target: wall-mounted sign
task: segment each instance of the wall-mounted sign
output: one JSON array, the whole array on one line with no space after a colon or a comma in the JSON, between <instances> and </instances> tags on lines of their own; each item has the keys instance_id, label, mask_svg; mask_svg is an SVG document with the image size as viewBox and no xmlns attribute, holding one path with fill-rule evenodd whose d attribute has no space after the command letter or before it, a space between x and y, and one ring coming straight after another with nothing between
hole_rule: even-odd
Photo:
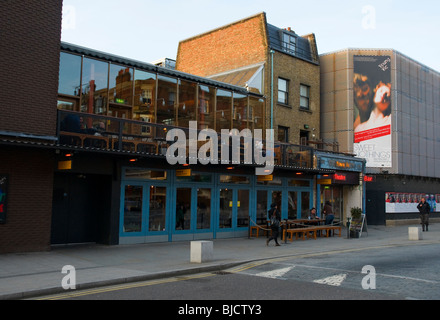
<instances>
[{"instance_id":1,"label":"wall-mounted sign","mask_svg":"<svg viewBox=\"0 0 440 320\"><path fill-rule=\"evenodd\" d=\"M440 201L440 194L422 193L395 192L385 192L385 213L418 213L417 206L423 197L428 204L429 204L431 212L440 212L440 206L436 206Z\"/></svg>"},{"instance_id":2,"label":"wall-mounted sign","mask_svg":"<svg viewBox=\"0 0 440 320\"><path fill-rule=\"evenodd\" d=\"M364 182L376 182L376 176L372 176L366 175L364 177Z\"/></svg>"},{"instance_id":3,"label":"wall-mounted sign","mask_svg":"<svg viewBox=\"0 0 440 320\"><path fill-rule=\"evenodd\" d=\"M355 185L359 185L359 173L349 172L337 172L332 176L332 180L333 184L338 184Z\"/></svg>"},{"instance_id":4,"label":"wall-mounted sign","mask_svg":"<svg viewBox=\"0 0 440 320\"><path fill-rule=\"evenodd\" d=\"M72 168L72 160L69 160L65 161L59 161L58 164L58 169L61 170L71 170Z\"/></svg>"},{"instance_id":5,"label":"wall-mounted sign","mask_svg":"<svg viewBox=\"0 0 440 320\"><path fill-rule=\"evenodd\" d=\"M325 169L341 170L346 171L358 172L362 172L363 168L363 162L358 160L350 159L344 159L336 158L325 156L319 156L319 158L320 168Z\"/></svg>"},{"instance_id":6,"label":"wall-mounted sign","mask_svg":"<svg viewBox=\"0 0 440 320\"><path fill-rule=\"evenodd\" d=\"M268 175L262 176L264 175L261 175L257 176L257 181L261 182L268 181L273 181L273 175Z\"/></svg>"},{"instance_id":7,"label":"wall-mounted sign","mask_svg":"<svg viewBox=\"0 0 440 320\"><path fill-rule=\"evenodd\" d=\"M331 185L332 183L332 179L318 179L317 182L318 184L323 185Z\"/></svg>"},{"instance_id":8,"label":"wall-mounted sign","mask_svg":"<svg viewBox=\"0 0 440 320\"><path fill-rule=\"evenodd\" d=\"M6 223L7 203L7 198L8 180L8 176L6 175L0 175L0 223L2 224Z\"/></svg>"},{"instance_id":9,"label":"wall-mounted sign","mask_svg":"<svg viewBox=\"0 0 440 320\"><path fill-rule=\"evenodd\" d=\"M317 183L320 185L332 185L336 184L355 185L359 185L359 173L351 172L336 172L336 173L332 175L328 175L324 176L327 178L317 179Z\"/></svg>"},{"instance_id":10,"label":"wall-mounted sign","mask_svg":"<svg viewBox=\"0 0 440 320\"><path fill-rule=\"evenodd\" d=\"M191 169L178 169L180 170L176 170L176 176L179 177L187 177L191 176Z\"/></svg>"}]
</instances>

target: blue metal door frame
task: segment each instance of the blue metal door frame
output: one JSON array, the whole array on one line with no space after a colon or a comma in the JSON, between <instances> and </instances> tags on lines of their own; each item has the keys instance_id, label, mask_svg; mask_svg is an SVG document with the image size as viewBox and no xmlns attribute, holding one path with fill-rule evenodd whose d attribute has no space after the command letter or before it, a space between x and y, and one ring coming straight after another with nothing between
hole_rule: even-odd
<instances>
[{"instance_id":1,"label":"blue metal door frame","mask_svg":"<svg viewBox=\"0 0 440 320\"><path fill-rule=\"evenodd\" d=\"M228 173L203 173L211 175L211 179L207 182L179 181L175 174L175 170L160 170L166 171L167 179L163 181L159 180L131 179L125 177L125 169L123 167L120 200L120 237L124 238L131 237L145 238L149 237L160 236L166 241L173 241L173 235L195 235L205 233L211 233L214 239L221 233L239 233L247 230L248 226L238 227L238 190L248 190L249 194L249 215L248 225L252 225L251 220L256 222L257 214L257 191L262 190L267 191L267 212L270 208L273 191L280 191L282 196L282 219L288 219L288 192L293 191L297 193L297 210L298 218L301 217L301 192L309 192L309 208L313 202L313 181L309 179L303 179L311 182L309 187L289 186L287 181L294 178L282 177L282 185L262 185L257 183L256 175L235 175L236 176L244 176L250 181L246 183L220 183L220 175L235 176ZM140 232L124 232L124 225L125 187L129 185L142 187L142 227ZM162 231L150 231L150 202L149 204L151 187L166 187L165 214L165 225ZM177 188L187 188L191 190L191 225L189 230L176 230ZM211 189L211 206L210 225L209 229L197 229L197 215L198 189ZM232 190L232 217L231 226L227 228L220 228L220 189L227 189ZM146 167L142 170L151 170ZM151 169L156 171L161 169Z\"/></svg>"}]
</instances>

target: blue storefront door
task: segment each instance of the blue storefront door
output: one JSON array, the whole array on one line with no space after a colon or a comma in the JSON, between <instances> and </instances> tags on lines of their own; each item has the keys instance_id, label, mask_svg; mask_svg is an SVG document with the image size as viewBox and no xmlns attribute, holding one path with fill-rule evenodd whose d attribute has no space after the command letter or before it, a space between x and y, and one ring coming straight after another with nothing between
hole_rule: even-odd
<instances>
[{"instance_id":1,"label":"blue storefront door","mask_svg":"<svg viewBox=\"0 0 440 320\"><path fill-rule=\"evenodd\" d=\"M190 186L180 186L176 188L173 197L173 205L171 208L172 240L189 240L206 237L207 234L212 233L212 188L201 188L189 185Z\"/></svg>"},{"instance_id":2,"label":"blue storefront door","mask_svg":"<svg viewBox=\"0 0 440 320\"><path fill-rule=\"evenodd\" d=\"M216 224L216 235L219 237L232 236L243 231L248 229L250 220L250 191L248 188L224 187L219 190L219 203L218 220Z\"/></svg>"}]
</instances>

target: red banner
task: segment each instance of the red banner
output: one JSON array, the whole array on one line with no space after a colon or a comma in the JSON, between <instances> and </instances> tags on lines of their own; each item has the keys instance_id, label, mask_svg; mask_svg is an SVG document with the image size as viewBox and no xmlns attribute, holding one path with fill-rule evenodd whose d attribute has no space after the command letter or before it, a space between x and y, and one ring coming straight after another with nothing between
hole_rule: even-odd
<instances>
[{"instance_id":1,"label":"red banner","mask_svg":"<svg viewBox=\"0 0 440 320\"><path fill-rule=\"evenodd\" d=\"M391 133L391 125L388 125L384 126L367 130L358 132L355 133L355 143L357 143L368 140L384 136L390 135Z\"/></svg>"}]
</instances>

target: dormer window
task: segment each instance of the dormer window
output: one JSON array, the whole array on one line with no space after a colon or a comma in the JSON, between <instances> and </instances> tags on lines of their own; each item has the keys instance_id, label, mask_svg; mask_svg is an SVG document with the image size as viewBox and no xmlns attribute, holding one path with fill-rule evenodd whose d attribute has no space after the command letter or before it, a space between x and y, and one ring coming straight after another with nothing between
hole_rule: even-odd
<instances>
[{"instance_id":1,"label":"dormer window","mask_svg":"<svg viewBox=\"0 0 440 320\"><path fill-rule=\"evenodd\" d=\"M290 54L295 55L296 53L296 36L293 35L293 34L285 32L283 32L282 35L282 46L283 50Z\"/></svg>"}]
</instances>

